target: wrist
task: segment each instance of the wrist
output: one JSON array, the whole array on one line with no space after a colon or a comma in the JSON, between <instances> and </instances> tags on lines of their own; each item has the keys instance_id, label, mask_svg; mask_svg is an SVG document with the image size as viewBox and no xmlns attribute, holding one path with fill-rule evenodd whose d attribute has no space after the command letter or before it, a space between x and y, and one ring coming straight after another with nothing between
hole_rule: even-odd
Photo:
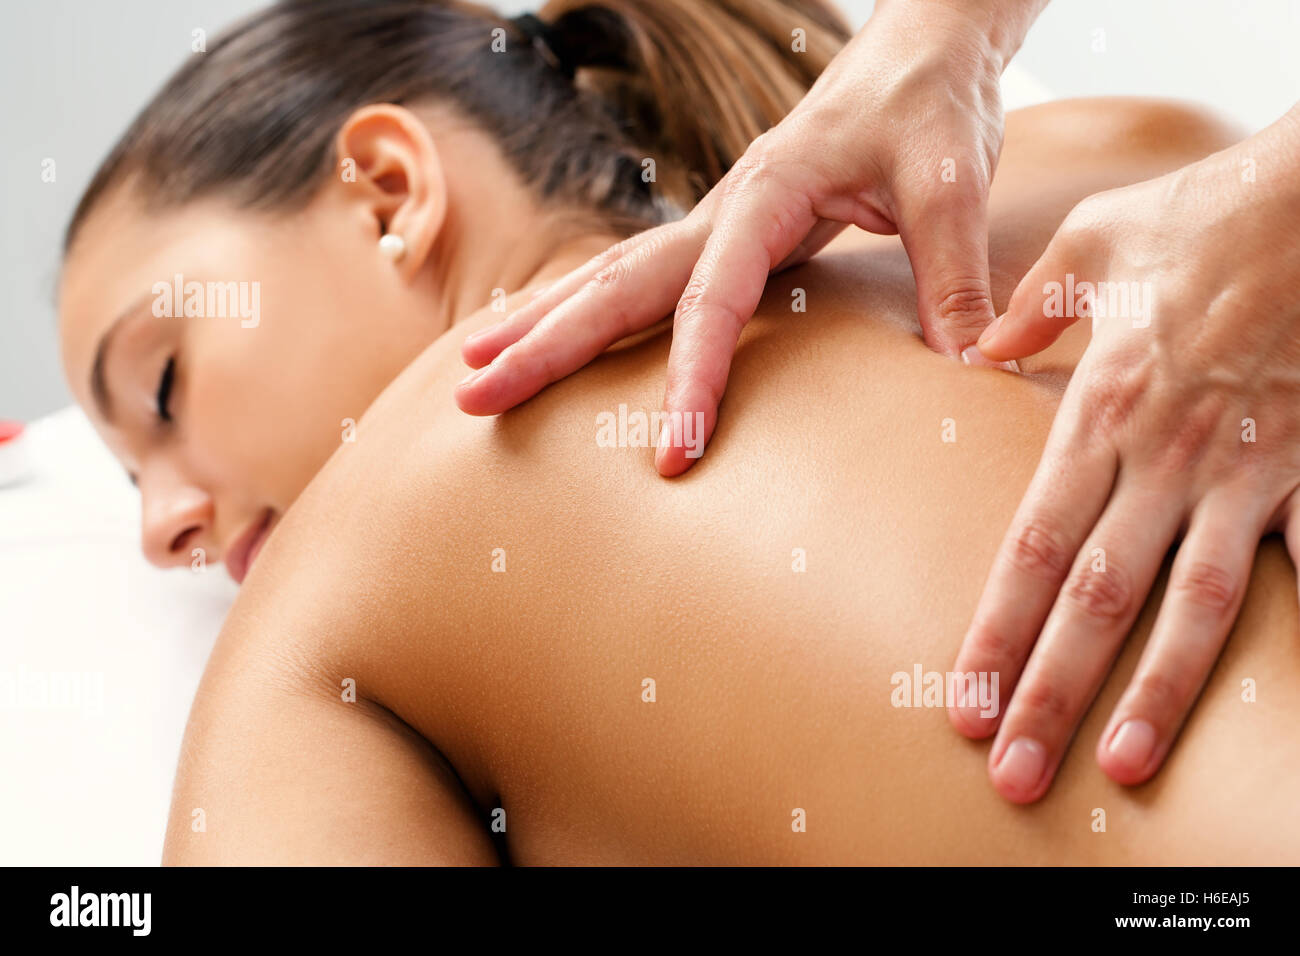
<instances>
[{"instance_id":1,"label":"wrist","mask_svg":"<svg viewBox=\"0 0 1300 956\"><path fill-rule=\"evenodd\" d=\"M1239 196L1241 205L1276 222L1285 217L1300 225L1300 175L1295 174L1296 156L1300 154L1300 103L1270 126L1224 150L1196 163L1204 188L1209 190L1217 186L1221 195L1227 182L1235 186L1231 193Z\"/></svg>"},{"instance_id":2,"label":"wrist","mask_svg":"<svg viewBox=\"0 0 1300 956\"><path fill-rule=\"evenodd\" d=\"M1048 0L878 0L875 12L905 12L921 19L923 24L948 25L965 40L978 42L981 54L1000 76L1022 44L1031 25L1047 4Z\"/></svg>"},{"instance_id":3,"label":"wrist","mask_svg":"<svg viewBox=\"0 0 1300 956\"><path fill-rule=\"evenodd\" d=\"M1264 139L1270 163L1277 171L1276 179L1281 194L1278 198L1300 217L1300 177L1297 173L1295 157L1300 156L1300 103L1296 103L1289 112L1252 139Z\"/></svg>"},{"instance_id":4,"label":"wrist","mask_svg":"<svg viewBox=\"0 0 1300 956\"><path fill-rule=\"evenodd\" d=\"M1163 190L1153 195L1148 224L1161 242L1178 242L1202 275L1211 277L1241 301L1267 310L1281 303L1294 301L1293 289L1300 272L1300 179L1292 171L1300 146L1300 112L1295 111L1251 137L1164 176Z\"/></svg>"}]
</instances>

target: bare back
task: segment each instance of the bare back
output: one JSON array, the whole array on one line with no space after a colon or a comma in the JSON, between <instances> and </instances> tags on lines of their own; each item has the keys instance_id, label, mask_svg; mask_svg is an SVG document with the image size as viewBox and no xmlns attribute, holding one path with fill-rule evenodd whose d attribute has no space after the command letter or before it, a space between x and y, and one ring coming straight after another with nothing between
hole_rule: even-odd
<instances>
[{"instance_id":1,"label":"bare back","mask_svg":"<svg viewBox=\"0 0 1300 956\"><path fill-rule=\"evenodd\" d=\"M941 707L899 707L893 675L949 669L999 540L1032 473L1081 338L1061 343L1023 376L967 369L926 349L916 334L911 273L896 240L850 237L809 265L776 278L742 340L709 456L671 483L654 475L651 448L599 447L600 415L658 409L668 342L663 334L623 347L499 420L470 419L454 409L449 388L462 374L458 342L487 317L465 322L436 343L389 387L276 531L228 622L195 705L167 840L169 860L328 859L351 862L683 863L872 862L1128 863L1296 862L1300 846L1293 810L1300 790L1297 612L1294 570L1276 542L1263 545L1237 628L1167 766L1151 785L1128 790L1102 776L1090 747L1134 666L1158 605L1159 585L1047 799L1028 809L1002 802L985 779L986 746L958 737ZM1217 148L1206 124L1151 108L1063 104L1013 116L993 203L992 256L999 307L1073 202L1092 191L1155 174ZM1082 121L1121 137L1082 156L1052 131ZM234 824L195 836L186 825L195 806ZM1177 129L1150 130L1154 143L1126 142L1159 119ZM793 289L805 289L807 313L790 312ZM1258 702L1242 701L1244 679L1256 682Z\"/></svg>"}]
</instances>

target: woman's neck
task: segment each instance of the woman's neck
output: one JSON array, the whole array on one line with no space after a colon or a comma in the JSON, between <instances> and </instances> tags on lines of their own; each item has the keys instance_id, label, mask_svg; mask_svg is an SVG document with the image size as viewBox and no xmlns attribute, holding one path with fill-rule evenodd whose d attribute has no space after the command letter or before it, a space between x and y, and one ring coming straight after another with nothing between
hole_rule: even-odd
<instances>
[{"instance_id":1,"label":"woman's neck","mask_svg":"<svg viewBox=\"0 0 1300 956\"><path fill-rule=\"evenodd\" d=\"M430 277L442 331L511 293L561 277L624 237L600 225L600 217L591 210L539 198L501 154L500 146L479 128L452 111L432 107L423 117L434 133L446 188L446 216L431 254L434 270Z\"/></svg>"},{"instance_id":2,"label":"woman's neck","mask_svg":"<svg viewBox=\"0 0 1300 956\"><path fill-rule=\"evenodd\" d=\"M445 276L441 286L446 292L443 314L450 316L449 327L514 292L547 284L567 274L622 239L620 235L598 232L578 233L543 229L500 244L493 252L475 260L452 264L453 274Z\"/></svg>"}]
</instances>

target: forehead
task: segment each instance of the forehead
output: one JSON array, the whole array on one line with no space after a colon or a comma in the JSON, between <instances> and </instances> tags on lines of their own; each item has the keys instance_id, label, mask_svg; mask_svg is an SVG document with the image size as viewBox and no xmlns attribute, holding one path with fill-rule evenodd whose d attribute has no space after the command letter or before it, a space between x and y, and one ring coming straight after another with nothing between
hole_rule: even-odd
<instances>
[{"instance_id":1,"label":"forehead","mask_svg":"<svg viewBox=\"0 0 1300 956\"><path fill-rule=\"evenodd\" d=\"M199 275L236 271L248 260L250 236L246 215L216 202L199 202L158 210L147 209L129 190L119 189L107 194L86 218L64 263L58 295L59 331L64 370L74 395L84 407L89 401L89 376L99 341L120 314L149 296L155 283L170 282L177 273Z\"/></svg>"}]
</instances>

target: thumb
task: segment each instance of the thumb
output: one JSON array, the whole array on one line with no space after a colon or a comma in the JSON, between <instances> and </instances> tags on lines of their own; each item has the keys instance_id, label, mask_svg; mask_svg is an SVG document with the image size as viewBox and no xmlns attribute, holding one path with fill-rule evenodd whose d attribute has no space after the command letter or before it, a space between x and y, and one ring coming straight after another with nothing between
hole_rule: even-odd
<instances>
[{"instance_id":1,"label":"thumb","mask_svg":"<svg viewBox=\"0 0 1300 956\"><path fill-rule=\"evenodd\" d=\"M931 205L922 215L910 217L900 224L900 235L911 263L917 289L919 317L925 341L935 351L955 357L974 342L995 317L989 278L987 220L987 199L982 195L968 202Z\"/></svg>"},{"instance_id":2,"label":"thumb","mask_svg":"<svg viewBox=\"0 0 1300 956\"><path fill-rule=\"evenodd\" d=\"M1052 277L1063 274L1050 247L1024 277L1013 292L1006 312L984 331L978 341L978 350L988 361L1005 361L1032 355L1045 349L1082 316L1072 301L1067 303L1062 300L1070 291Z\"/></svg>"}]
</instances>

